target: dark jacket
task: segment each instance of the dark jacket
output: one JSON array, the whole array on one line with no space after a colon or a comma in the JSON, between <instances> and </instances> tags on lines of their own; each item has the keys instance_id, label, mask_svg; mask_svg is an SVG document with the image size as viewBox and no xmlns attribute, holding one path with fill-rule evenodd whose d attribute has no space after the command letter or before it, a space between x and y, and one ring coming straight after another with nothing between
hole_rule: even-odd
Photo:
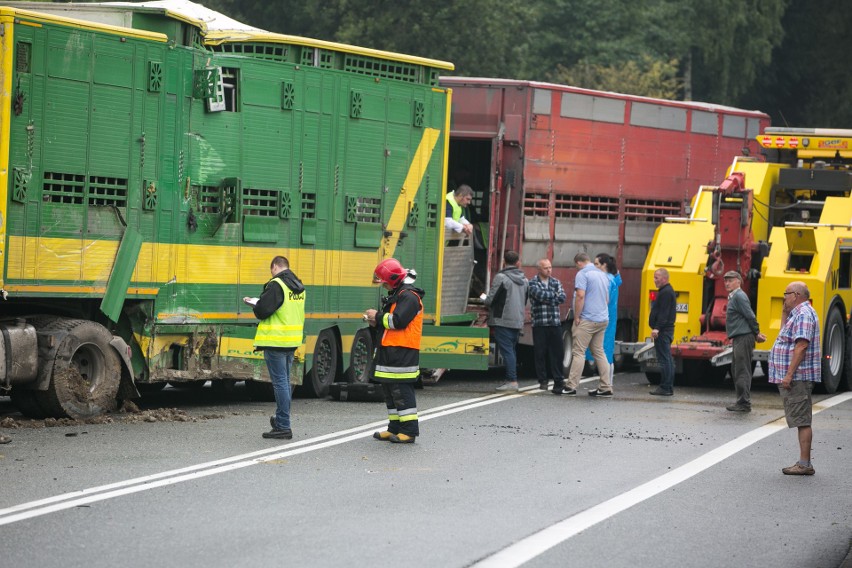
<instances>
[{"instance_id":1,"label":"dark jacket","mask_svg":"<svg viewBox=\"0 0 852 568\"><path fill-rule=\"evenodd\" d=\"M760 333L760 328L747 295L740 287L732 293L729 296L726 312L726 326L727 336L730 338L751 334L756 335Z\"/></svg>"},{"instance_id":2,"label":"dark jacket","mask_svg":"<svg viewBox=\"0 0 852 568\"><path fill-rule=\"evenodd\" d=\"M649 324L651 328L661 331L674 329L676 314L676 294L671 285L668 283L659 288L656 300L652 303L649 318Z\"/></svg>"},{"instance_id":3,"label":"dark jacket","mask_svg":"<svg viewBox=\"0 0 852 568\"><path fill-rule=\"evenodd\" d=\"M396 304L391 315L393 329L404 329L414 320L421 308L421 301L425 294L425 291L410 284L403 284L383 299L382 307L376 315L376 346L375 366L398 367L419 367L419 350L400 346L389 346L381 345L381 338L384 331L384 316L391 312L391 308ZM416 382L417 377L409 379L388 379L374 376L373 381L382 383Z\"/></svg>"},{"instance_id":4,"label":"dark jacket","mask_svg":"<svg viewBox=\"0 0 852 568\"><path fill-rule=\"evenodd\" d=\"M522 271L518 267L512 266L498 272L484 301L485 305L489 307L489 317L488 322L489 326L499 326L514 329L522 329L524 325L525 306L527 299L528 282Z\"/></svg>"}]
</instances>

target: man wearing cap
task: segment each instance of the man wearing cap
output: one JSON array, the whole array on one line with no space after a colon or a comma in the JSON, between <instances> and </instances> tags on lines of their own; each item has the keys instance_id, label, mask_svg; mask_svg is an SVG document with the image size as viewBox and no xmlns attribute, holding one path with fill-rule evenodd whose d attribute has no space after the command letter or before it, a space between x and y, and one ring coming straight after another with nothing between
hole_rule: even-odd
<instances>
[{"instance_id":1,"label":"man wearing cap","mask_svg":"<svg viewBox=\"0 0 852 568\"><path fill-rule=\"evenodd\" d=\"M727 336L731 341L733 351L732 358L731 374L735 386L736 398L735 404L726 407L728 411L737 412L751 412L750 392L753 366L752 360L755 342L762 342L766 340L766 336L760 332L759 325L747 295L742 289L742 277L737 271L728 271L724 276L724 286L728 293L728 300L726 312L726 326Z\"/></svg>"}]
</instances>

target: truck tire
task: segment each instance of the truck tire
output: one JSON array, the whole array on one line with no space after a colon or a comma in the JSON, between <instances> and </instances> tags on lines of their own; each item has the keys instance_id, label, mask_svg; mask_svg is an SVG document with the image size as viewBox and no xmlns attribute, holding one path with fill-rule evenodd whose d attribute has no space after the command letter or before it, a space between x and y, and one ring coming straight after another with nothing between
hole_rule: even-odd
<instances>
[{"instance_id":1,"label":"truck tire","mask_svg":"<svg viewBox=\"0 0 852 568\"><path fill-rule=\"evenodd\" d=\"M844 374L845 374L845 389L852 392L852 320L850 323L847 327L846 334L847 342L846 344Z\"/></svg>"},{"instance_id":2,"label":"truck tire","mask_svg":"<svg viewBox=\"0 0 852 568\"><path fill-rule=\"evenodd\" d=\"M843 317L839 310L832 308L827 319L823 339L822 382L817 384L817 388L822 392L829 394L835 393L839 387L845 365L844 351L846 346L845 327Z\"/></svg>"},{"instance_id":3,"label":"truck tire","mask_svg":"<svg viewBox=\"0 0 852 568\"><path fill-rule=\"evenodd\" d=\"M304 384L299 387L298 392L309 397L324 398L328 395L330 385L335 381L339 357L339 351L334 333L327 329L321 331L318 335L314 351L312 368L305 378Z\"/></svg>"},{"instance_id":4,"label":"truck tire","mask_svg":"<svg viewBox=\"0 0 852 568\"><path fill-rule=\"evenodd\" d=\"M350 362L349 367L345 375L345 381L348 383L368 383L372 375L373 357L373 335L370 330L363 328L358 330L355 334L350 352Z\"/></svg>"},{"instance_id":5,"label":"truck tire","mask_svg":"<svg viewBox=\"0 0 852 568\"><path fill-rule=\"evenodd\" d=\"M92 321L57 318L41 329L38 333L54 332L58 345L54 353L54 360L46 363L50 368L51 376L48 391L37 391L39 406L52 416L84 420L117 410L117 398L121 375L121 362L118 354L110 344L113 336L106 328Z\"/></svg>"}]
</instances>

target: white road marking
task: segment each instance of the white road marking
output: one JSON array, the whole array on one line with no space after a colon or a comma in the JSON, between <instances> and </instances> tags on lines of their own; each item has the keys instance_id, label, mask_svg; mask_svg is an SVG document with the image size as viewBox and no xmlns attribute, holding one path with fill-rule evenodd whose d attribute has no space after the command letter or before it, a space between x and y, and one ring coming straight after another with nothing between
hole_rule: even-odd
<instances>
[{"instance_id":1,"label":"white road marking","mask_svg":"<svg viewBox=\"0 0 852 568\"><path fill-rule=\"evenodd\" d=\"M345 430L331 433L300 441L190 466L67 493L0 509L0 526L86 504L226 472L345 443L372 435L372 431L387 424L386 419ZM522 388L518 393L506 394L498 393L448 404L418 413L420 422L495 403L513 399L522 396L521 392L539 389L535 386Z\"/></svg>"},{"instance_id":2,"label":"white road marking","mask_svg":"<svg viewBox=\"0 0 852 568\"><path fill-rule=\"evenodd\" d=\"M550 549L583 531L690 478L780 430L788 428L783 417L749 432L713 450L678 468L633 489L546 528L523 539L504 549L473 564L470 568L515 568L539 556ZM813 415L851 399L852 392L847 392L822 401L813 406Z\"/></svg>"}]
</instances>

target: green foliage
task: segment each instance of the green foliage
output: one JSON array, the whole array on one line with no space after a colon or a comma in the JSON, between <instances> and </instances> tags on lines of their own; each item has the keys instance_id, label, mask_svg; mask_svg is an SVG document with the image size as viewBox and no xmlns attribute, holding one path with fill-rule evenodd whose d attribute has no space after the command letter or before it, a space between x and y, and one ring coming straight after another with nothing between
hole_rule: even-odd
<instances>
[{"instance_id":1,"label":"green foliage","mask_svg":"<svg viewBox=\"0 0 852 568\"><path fill-rule=\"evenodd\" d=\"M457 75L547 80L615 91L765 109L773 114L773 122L782 122L781 112L791 124L834 126L849 124L852 113L844 98L851 90L852 76L845 72L845 40L852 29L852 9L837 0L563 0L434 0L425 4L401 0L276 0L201 0L206 5L239 20L270 31L348 43L454 62Z\"/></svg>"},{"instance_id":2,"label":"green foliage","mask_svg":"<svg viewBox=\"0 0 852 568\"><path fill-rule=\"evenodd\" d=\"M610 65L598 65L583 61L569 69L559 66L553 78L556 82L580 87L667 99L677 99L682 89L682 80L678 75L679 66L677 60L663 61L644 55L639 62L630 60Z\"/></svg>"}]
</instances>

